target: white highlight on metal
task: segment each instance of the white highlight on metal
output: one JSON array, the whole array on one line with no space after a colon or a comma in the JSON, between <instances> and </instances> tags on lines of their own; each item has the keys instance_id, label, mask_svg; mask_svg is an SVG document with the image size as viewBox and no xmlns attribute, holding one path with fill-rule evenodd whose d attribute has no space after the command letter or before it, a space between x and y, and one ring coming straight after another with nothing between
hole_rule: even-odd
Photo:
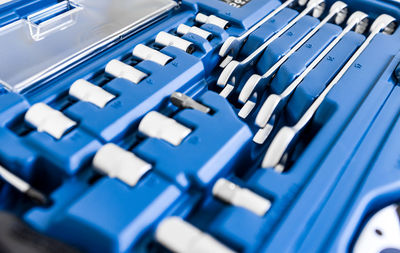
<instances>
[{"instance_id":1,"label":"white highlight on metal","mask_svg":"<svg viewBox=\"0 0 400 253\"><path fill-rule=\"evenodd\" d=\"M328 85L306 112L303 116L298 122L295 127L297 129L301 129L307 124L324 100L325 98L332 89L341 79L353 65L358 58L365 50L374 38L380 33L386 33L387 29L393 32L394 30L393 25L394 27L395 18L385 14L379 16L372 25L370 30L370 34L364 42L346 63L340 71Z\"/></svg>"},{"instance_id":2,"label":"white highlight on metal","mask_svg":"<svg viewBox=\"0 0 400 253\"><path fill-rule=\"evenodd\" d=\"M14 0L0 0L0 5L2 5L6 3L8 3Z\"/></svg>"},{"instance_id":3,"label":"white highlight on metal","mask_svg":"<svg viewBox=\"0 0 400 253\"><path fill-rule=\"evenodd\" d=\"M353 253L370 253L383 252L384 249L394 248L395 249L400 249L400 219L399 214L397 210L399 206L395 204L382 209L376 213L368 222L363 229L361 233L354 246Z\"/></svg>"},{"instance_id":4,"label":"white highlight on metal","mask_svg":"<svg viewBox=\"0 0 400 253\"><path fill-rule=\"evenodd\" d=\"M227 84L223 90L219 93L220 96L224 98L227 98L232 91L233 91L234 87L233 85Z\"/></svg>"},{"instance_id":5,"label":"white highlight on metal","mask_svg":"<svg viewBox=\"0 0 400 253\"><path fill-rule=\"evenodd\" d=\"M195 26L190 27L190 26L184 24L180 24L177 29L177 33L183 35L187 34L188 33L192 33L197 35L207 40L211 40L212 38L212 34L209 32Z\"/></svg>"},{"instance_id":6,"label":"white highlight on metal","mask_svg":"<svg viewBox=\"0 0 400 253\"><path fill-rule=\"evenodd\" d=\"M226 202L235 206L241 207L250 211L260 216L264 216L271 207L271 202L267 199L264 198L250 190L245 188L242 188L232 182L225 179L219 179L215 184L212 190L213 195L218 198L225 202Z\"/></svg>"},{"instance_id":7,"label":"white highlight on metal","mask_svg":"<svg viewBox=\"0 0 400 253\"><path fill-rule=\"evenodd\" d=\"M273 126L269 124L267 126L261 129L259 129L253 138L253 141L258 144L262 144L266 141L273 129Z\"/></svg>"},{"instance_id":8,"label":"white highlight on metal","mask_svg":"<svg viewBox=\"0 0 400 253\"><path fill-rule=\"evenodd\" d=\"M165 116L162 114L155 111L151 111L142 119L138 127L140 132L150 137L164 140L175 146L180 145L184 138L191 133L191 129L184 126L173 119Z\"/></svg>"},{"instance_id":9,"label":"white highlight on metal","mask_svg":"<svg viewBox=\"0 0 400 253\"><path fill-rule=\"evenodd\" d=\"M93 160L93 165L95 169L111 178L116 178L123 182L132 187L136 185L137 183L143 176L146 173L150 170L152 166L148 163L139 158L131 152L127 151L116 145L111 143L108 143L98 150Z\"/></svg>"},{"instance_id":10,"label":"white highlight on metal","mask_svg":"<svg viewBox=\"0 0 400 253\"><path fill-rule=\"evenodd\" d=\"M326 24L332 19L336 16L335 20L338 21L335 23L340 24L345 20L348 12L346 3L340 1L336 1L332 6L327 16L314 28L293 47L288 53L283 56L265 73L261 76L255 74L251 76L244 86L239 96L239 101L245 104L252 94L255 88L260 82L263 79L267 79L271 77L288 59L292 55L304 45L308 41Z\"/></svg>"},{"instance_id":11,"label":"white highlight on metal","mask_svg":"<svg viewBox=\"0 0 400 253\"><path fill-rule=\"evenodd\" d=\"M143 44L139 44L132 50L132 55L142 60L146 60L154 62L160 65L165 66L168 62L172 60L172 57L169 56L159 51L149 47Z\"/></svg>"},{"instance_id":12,"label":"white highlight on metal","mask_svg":"<svg viewBox=\"0 0 400 253\"><path fill-rule=\"evenodd\" d=\"M69 90L69 95L79 100L91 103L103 109L105 105L113 99L116 97L102 88L91 83L83 79L79 79L72 84Z\"/></svg>"},{"instance_id":13,"label":"white highlight on metal","mask_svg":"<svg viewBox=\"0 0 400 253\"><path fill-rule=\"evenodd\" d=\"M30 189L30 185L21 179L10 172L6 169L0 165L0 175L5 181L9 183L21 192L25 192L29 190Z\"/></svg>"},{"instance_id":14,"label":"white highlight on metal","mask_svg":"<svg viewBox=\"0 0 400 253\"><path fill-rule=\"evenodd\" d=\"M229 63L234 59L234 57L230 55L227 55L220 64L219 66L222 68L226 68Z\"/></svg>"},{"instance_id":15,"label":"white highlight on metal","mask_svg":"<svg viewBox=\"0 0 400 253\"><path fill-rule=\"evenodd\" d=\"M369 45L375 36L381 33L393 32L395 19L389 15L383 14L377 18L370 28L370 34L363 43L346 63L331 81L294 126L286 126L281 129L275 137L268 149L262 163L262 168L268 168L272 167L277 168L281 171L281 167L284 166L285 160L287 159L288 153L296 138L304 128L310 121L325 99L326 97L336 84L338 84L341 79L353 65L359 57Z\"/></svg>"},{"instance_id":16,"label":"white highlight on metal","mask_svg":"<svg viewBox=\"0 0 400 253\"><path fill-rule=\"evenodd\" d=\"M145 78L147 77L147 74L133 67L118 60L113 59L106 65L105 70L106 73L117 78L122 78L134 83L137 84Z\"/></svg>"},{"instance_id":17,"label":"white highlight on metal","mask_svg":"<svg viewBox=\"0 0 400 253\"><path fill-rule=\"evenodd\" d=\"M175 106L185 109L188 109L186 108L197 110L204 113L208 113L212 110L210 108L196 101L192 98L182 93L178 92L175 92L171 95L170 100Z\"/></svg>"},{"instance_id":18,"label":"white highlight on metal","mask_svg":"<svg viewBox=\"0 0 400 253\"><path fill-rule=\"evenodd\" d=\"M208 16L202 13L198 13L195 18L196 21L203 24L212 24L217 26L223 29L227 29L229 24L229 21L225 20L214 15L212 15Z\"/></svg>"},{"instance_id":19,"label":"white highlight on metal","mask_svg":"<svg viewBox=\"0 0 400 253\"><path fill-rule=\"evenodd\" d=\"M229 58L226 58L229 62L225 62L225 63L221 65L221 67L225 67L232 59L237 56L240 51L242 47L244 42L250 34L251 34L262 25L272 18L273 17L282 10L287 7L291 4L295 2L297 0L288 0L275 9L265 17L249 29L242 35L239 37L230 36L224 43L221 48L218 54L222 57L226 57L229 53Z\"/></svg>"},{"instance_id":20,"label":"white highlight on metal","mask_svg":"<svg viewBox=\"0 0 400 253\"><path fill-rule=\"evenodd\" d=\"M242 67L241 71L245 71L254 64L260 56L264 51L270 44L281 36L298 22L302 18L308 14L312 11L316 14L320 15L325 7L325 3L324 0L310 0L305 9L300 13L283 28L265 42L259 47L251 54L242 61L240 62L233 60L225 67L217 81L217 85L224 87L228 82L234 86L239 82L239 77L237 72L235 77L234 75L238 67Z\"/></svg>"},{"instance_id":21,"label":"white highlight on metal","mask_svg":"<svg viewBox=\"0 0 400 253\"><path fill-rule=\"evenodd\" d=\"M157 241L172 252L181 253L230 253L234 252L208 234L205 233L179 217L168 217L161 222L158 226L155 233L155 237Z\"/></svg>"},{"instance_id":22,"label":"white highlight on metal","mask_svg":"<svg viewBox=\"0 0 400 253\"><path fill-rule=\"evenodd\" d=\"M302 82L306 77L333 49L343 38L349 32L357 27L366 27L368 23L367 14L360 12L354 12L350 17L345 28L311 63L294 81L290 83L288 87L280 94L273 94L269 95L262 105L256 117L255 124L262 128L267 128L271 127L271 121L276 114L283 108L288 98Z\"/></svg>"},{"instance_id":23,"label":"white highlight on metal","mask_svg":"<svg viewBox=\"0 0 400 253\"><path fill-rule=\"evenodd\" d=\"M76 125L76 122L72 120L67 117L62 113L50 107L44 103L37 103L30 107L30 109L26 112L25 117L25 121L32 125L32 126L36 127L37 131L41 132L45 132L50 135L57 139L60 139L66 131Z\"/></svg>"},{"instance_id":24,"label":"white highlight on metal","mask_svg":"<svg viewBox=\"0 0 400 253\"><path fill-rule=\"evenodd\" d=\"M156 43L163 46L170 46L175 47L189 53L193 52L194 48L192 42L186 40L163 31L159 33L158 33L155 40Z\"/></svg>"},{"instance_id":25,"label":"white highlight on metal","mask_svg":"<svg viewBox=\"0 0 400 253\"><path fill-rule=\"evenodd\" d=\"M223 87L228 84L228 82L232 75L239 65L243 64L242 63L235 60L230 62L229 62L223 70L220 76L217 81L217 85L221 87ZM235 81L237 80L233 79L234 83L236 83ZM231 77L234 78L236 77Z\"/></svg>"},{"instance_id":26,"label":"white highlight on metal","mask_svg":"<svg viewBox=\"0 0 400 253\"><path fill-rule=\"evenodd\" d=\"M256 105L256 103L252 101L248 101L241 109L238 114L238 116L244 119L248 117L248 116Z\"/></svg>"}]
</instances>

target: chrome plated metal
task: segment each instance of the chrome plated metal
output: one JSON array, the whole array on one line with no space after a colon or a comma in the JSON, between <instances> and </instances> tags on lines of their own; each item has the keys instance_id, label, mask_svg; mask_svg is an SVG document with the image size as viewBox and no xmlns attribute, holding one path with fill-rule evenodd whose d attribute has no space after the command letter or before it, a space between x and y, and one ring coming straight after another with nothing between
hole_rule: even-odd
<instances>
[{"instance_id":1,"label":"chrome plated metal","mask_svg":"<svg viewBox=\"0 0 400 253\"><path fill-rule=\"evenodd\" d=\"M231 36L225 41L221 48L218 54L222 57L226 57L231 60L235 58L239 53L245 41L248 37L251 34L261 26L285 8L296 2L296 0L287 0L274 10L254 25L252 27L239 37ZM220 67L225 67L228 62L222 66Z\"/></svg>"},{"instance_id":2,"label":"chrome plated metal","mask_svg":"<svg viewBox=\"0 0 400 253\"><path fill-rule=\"evenodd\" d=\"M263 104L256 118L256 124L260 127L265 127L269 122L273 116L280 112L283 107L286 103L288 98L301 83L308 74L325 58L342 39L345 35L355 28L360 32L362 30L355 27L361 26L366 27L368 23L367 18L367 14L360 12L355 12L349 19L346 27L324 50L291 84L280 94L271 94L266 100Z\"/></svg>"},{"instance_id":3,"label":"chrome plated metal","mask_svg":"<svg viewBox=\"0 0 400 253\"><path fill-rule=\"evenodd\" d=\"M266 72L262 76L255 74L251 76L244 86L239 95L239 102L246 103L253 93L257 86L261 85L260 84L268 82L270 79L276 72L288 59L291 56L305 44L310 39L326 24L331 20L334 19L336 24L341 24L346 19L348 11L346 3L340 1L336 1L332 6L327 16L314 28L287 53Z\"/></svg>"},{"instance_id":4,"label":"chrome plated metal","mask_svg":"<svg viewBox=\"0 0 400 253\"><path fill-rule=\"evenodd\" d=\"M370 28L370 34L363 43L342 68L308 109L296 124L290 127L286 126L280 130L273 140L267 151L262 163L263 168L273 168L284 171L285 161L301 132L310 121L328 94L347 72L358 58L365 50L374 38L380 33L390 34L394 32L396 24L395 23L395 18L385 14L383 14L377 18Z\"/></svg>"},{"instance_id":5,"label":"chrome plated metal","mask_svg":"<svg viewBox=\"0 0 400 253\"><path fill-rule=\"evenodd\" d=\"M297 23L299 20L311 12L313 12L314 16L319 17L322 13L325 6L324 0L310 0L306 8L292 20L288 24L269 39L265 42L251 54L242 61L240 62L233 60L225 67L217 81L217 86L224 87L229 84L235 87L237 83L238 84L242 74L243 73L254 65L264 51L269 45Z\"/></svg>"}]
</instances>

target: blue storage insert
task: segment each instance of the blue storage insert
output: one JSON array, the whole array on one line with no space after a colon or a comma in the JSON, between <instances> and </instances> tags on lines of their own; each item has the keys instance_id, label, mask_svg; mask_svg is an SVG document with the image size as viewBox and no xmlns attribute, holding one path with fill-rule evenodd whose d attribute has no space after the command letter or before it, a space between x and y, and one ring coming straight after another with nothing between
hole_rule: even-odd
<instances>
[{"instance_id":1,"label":"blue storage insert","mask_svg":"<svg viewBox=\"0 0 400 253\"><path fill-rule=\"evenodd\" d=\"M101 109L89 103L80 101L67 108L65 113L71 117L79 119L82 126L94 135L99 137L104 141L117 141L147 112L157 107L168 95L177 90L184 90L200 81L204 76L204 70L202 62L194 56L189 55L181 50L169 46L161 51L175 59L164 67L148 61L143 61L135 67L151 75L138 84L132 83L124 79L115 79L105 85L103 88L119 96Z\"/></svg>"},{"instance_id":2,"label":"blue storage insert","mask_svg":"<svg viewBox=\"0 0 400 253\"><path fill-rule=\"evenodd\" d=\"M282 93L287 86L298 76L302 73L313 60L317 57L319 53L323 51L328 44L330 43L332 38L328 38L328 40L322 41L322 40L312 48L311 49L304 46L285 62L282 66L277 73L275 78L271 81L271 89L274 93L278 94ZM352 33L348 33L331 52L325 59L329 57L335 57L337 53L342 54L343 49L341 50L342 45L347 48L351 48L350 50L354 51L363 41L364 37L361 35ZM334 63L338 67L336 68L341 68L341 62ZM324 74L329 73L329 71L322 72L318 72L321 76ZM337 36L339 31L337 31L335 35ZM303 65L298 62L306 63ZM317 67L321 66L322 62Z\"/></svg>"},{"instance_id":3,"label":"blue storage insert","mask_svg":"<svg viewBox=\"0 0 400 253\"><path fill-rule=\"evenodd\" d=\"M298 250L312 225L316 216L320 212L332 190L342 175L348 160L353 156L371 123L379 112L381 106L389 95L392 88L392 85L381 85L377 80L386 69L391 74L393 70L387 69L390 62L399 49L396 43L399 33L397 32L393 35L378 35L360 57L355 64L331 92L315 117L314 123L322 127L291 169L291 171L300 170L298 171L312 170L317 172L311 177L307 176L310 180L287 212L288 218L282 221L272 240L264 246L263 251L285 250L290 252ZM385 48L386 50L377 52L374 48ZM375 64L366 64L372 57ZM287 233L291 233L292 237L287 239ZM332 112L332 106L336 109ZM313 246L319 246L315 242Z\"/></svg>"},{"instance_id":4,"label":"blue storage insert","mask_svg":"<svg viewBox=\"0 0 400 253\"><path fill-rule=\"evenodd\" d=\"M319 20L316 18L310 16L306 16L301 19L283 35L276 40L269 46L267 48L256 65L257 72L261 74L265 73L270 68L284 55L292 48L305 36L316 26L319 24ZM336 25L334 29L339 29ZM316 38L317 34L312 37ZM321 30L322 33L325 30ZM311 44L311 40L310 42L307 44ZM303 62L302 60L298 62Z\"/></svg>"},{"instance_id":5,"label":"blue storage insert","mask_svg":"<svg viewBox=\"0 0 400 253\"><path fill-rule=\"evenodd\" d=\"M330 24L326 24L311 38L284 63L277 72L272 81L270 76L268 81L265 82L269 87L259 84L256 88L252 99L257 98L259 105L262 101L262 94L267 97L266 91L271 91L276 94L280 94L307 66L310 63L320 54L323 50L341 31L340 27ZM268 71L272 66L280 60L280 58L293 48L299 41L303 37L313 28L318 24L318 20L312 17L306 16L284 34L268 46L262 55L260 59L256 64L257 74L262 75Z\"/></svg>"},{"instance_id":6,"label":"blue storage insert","mask_svg":"<svg viewBox=\"0 0 400 253\"><path fill-rule=\"evenodd\" d=\"M78 126L68 133L59 140L55 139L46 133L40 132L33 130L22 136L18 136L17 133L12 131L12 125L24 125L23 116L30 105L22 97L13 93L2 95L2 104L0 108L4 111L0 112L0 117L4 117L0 129L0 135L2 139L8 145L0 145L0 157L4 166L17 169L24 175L28 177L34 173L42 172L46 170L55 180L66 175L71 175L77 172L88 160L100 146L100 142L90 135L83 131ZM34 172L29 171L36 168L40 171Z\"/></svg>"},{"instance_id":7,"label":"blue storage insert","mask_svg":"<svg viewBox=\"0 0 400 253\"><path fill-rule=\"evenodd\" d=\"M206 14L211 13L217 16L226 20L230 21L242 29L248 29L268 13L272 11L281 4L280 1L274 0L260 2L252 1L241 8L236 8L229 5L221 1L197 0L183 0L182 3L190 8L195 12L205 12ZM238 35L241 31L235 30L235 35Z\"/></svg>"},{"instance_id":8,"label":"blue storage insert","mask_svg":"<svg viewBox=\"0 0 400 253\"><path fill-rule=\"evenodd\" d=\"M75 198L66 202L64 195L58 195L55 200L56 206L48 209L36 208L28 212L25 216L26 221L36 228L47 234L72 244L88 252L128 252L135 242L158 221L162 216L181 196L181 191L164 179L150 172L134 187L130 187L115 179L104 178L97 182L86 191ZM63 205L62 209L57 208L58 201Z\"/></svg>"},{"instance_id":9,"label":"blue storage insert","mask_svg":"<svg viewBox=\"0 0 400 253\"><path fill-rule=\"evenodd\" d=\"M243 252L249 252L255 249L255 246L260 243L263 239L261 235L264 228L265 222L264 224L262 218L247 210L237 207L229 206L225 208L217 215L209 228L213 235L227 242Z\"/></svg>"},{"instance_id":10,"label":"blue storage insert","mask_svg":"<svg viewBox=\"0 0 400 253\"><path fill-rule=\"evenodd\" d=\"M271 37L290 22L298 13L298 12L292 9L285 8L275 16L262 25L255 31L251 34L250 34L242 48L240 54L243 57L249 55Z\"/></svg>"},{"instance_id":11,"label":"blue storage insert","mask_svg":"<svg viewBox=\"0 0 400 253\"><path fill-rule=\"evenodd\" d=\"M270 169L258 169L259 156L267 146L257 147L251 143L253 125L250 119L243 122L234 114L238 111L212 91L202 94L210 85L211 89L219 73L218 46L230 35L240 34L278 5L279 1L252 1L241 8L234 8L221 1L184 0L181 9L175 10L171 16L133 38L123 41L105 53L83 63L81 67L45 84L41 90L33 91L24 98L11 93L3 95L0 104L0 139L14 145L0 148L0 163L28 180L42 171L52 171L55 175L43 177L39 182L64 180L63 184L52 194L54 205L48 208L34 208L25 215L25 219L37 229L92 252L107 249L112 252L145 251L154 240L153 235L157 223L168 214L188 217L188 221L209 233L228 246L244 252L309 252L317 250L336 252L348 251L365 214L396 200L400 188L395 180L398 165L396 147L399 107L397 89L391 76L398 61L398 31L394 36L379 35L337 86L332 91L315 117L306 136L300 139L305 146L288 172L279 174ZM119 96L104 109L98 109L88 103L78 102L63 110L68 116L79 122L79 126L58 142L43 133L32 132L20 138L14 129L31 103L42 101L61 109L66 98L66 92L72 82L79 78L95 80L99 70L111 59L124 57L140 42L151 46L157 30L173 32L179 23L194 24L193 17L196 11L217 15L230 21L232 26L225 31L213 25L200 26L217 36L209 42L192 33L182 36L196 45L197 51L190 55L170 47L162 48L163 52L175 58L165 69L150 62L140 62L136 67L151 75L137 86L123 79L107 80L102 79L100 85ZM88 165L94 152L105 142L129 143L136 130L137 123L147 112L154 109L170 115L193 130L180 146L174 147L160 140L146 139L132 150L153 165L153 171L144 177L136 187L130 188L117 180L104 177L90 185L81 175L90 172ZM352 33L347 36L300 85L291 98L285 112L285 123L296 121L319 93L338 68L362 41L363 36ZM240 184L274 201L266 217L259 217L241 208L225 205L214 200L208 205L212 185L221 175L231 178L235 174L240 177ZM283 89L340 31L340 27L328 24L287 61L272 83L272 89ZM316 18L306 17L288 32L269 46L257 66L262 72L274 63L297 41L285 37L294 31L304 32L317 24ZM215 111L209 115L192 110L176 111L167 102L168 97L175 89L194 96ZM360 9L370 11L372 18L383 12L398 16L399 4L392 1L356 1L349 2L351 10ZM275 31L263 32L261 27L249 39L244 48L249 53L254 50L255 40L263 41ZM297 11L286 9L279 15L291 12L293 16ZM65 179L60 174L74 174L72 178ZM292 18L282 18L282 26ZM336 64L330 63L333 56Z\"/></svg>"},{"instance_id":12,"label":"blue storage insert","mask_svg":"<svg viewBox=\"0 0 400 253\"><path fill-rule=\"evenodd\" d=\"M251 139L251 132L247 125L241 122L234 113L227 101L218 95L212 92L207 92L199 98L200 102L214 110L214 115L205 114L201 112L193 110L184 110L180 112L174 117L177 121L193 130L179 146L174 146L162 140L151 138L147 139L136 147L133 152L139 155L147 161L154 163L154 170L184 188L194 185L195 187L206 188L219 177L231 171L239 166L247 159L243 152L249 147Z\"/></svg>"},{"instance_id":13,"label":"blue storage insert","mask_svg":"<svg viewBox=\"0 0 400 253\"><path fill-rule=\"evenodd\" d=\"M337 44L332 50L302 82L292 95L286 108L287 116L289 122L297 122L323 90L329 82L339 72L341 68L353 54L363 41L365 39L362 35L355 33L350 33L343 37L342 41ZM295 61L291 61L292 65Z\"/></svg>"},{"instance_id":14,"label":"blue storage insert","mask_svg":"<svg viewBox=\"0 0 400 253\"><path fill-rule=\"evenodd\" d=\"M351 157L343 168L343 172L315 221L302 245L302 250L315 250L323 245L325 251L334 252L350 250L359 225L363 224L363 220L369 213L399 200L400 186L398 181L399 169L397 146L398 146L399 134L398 128L399 122L400 105L398 101L399 88L394 80L393 73L400 60L400 55L397 54L380 78L376 85L387 87L381 89L390 92L388 97L380 107L380 112L376 117ZM319 233L322 226L327 232L327 234ZM326 235L336 235L332 239Z\"/></svg>"}]
</instances>

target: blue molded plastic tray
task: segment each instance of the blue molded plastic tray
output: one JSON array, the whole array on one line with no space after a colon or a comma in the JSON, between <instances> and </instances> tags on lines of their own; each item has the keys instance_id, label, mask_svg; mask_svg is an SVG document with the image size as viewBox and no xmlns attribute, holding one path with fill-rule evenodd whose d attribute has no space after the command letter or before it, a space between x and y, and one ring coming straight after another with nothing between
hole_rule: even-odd
<instances>
[{"instance_id":1,"label":"blue molded plastic tray","mask_svg":"<svg viewBox=\"0 0 400 253\"><path fill-rule=\"evenodd\" d=\"M305 78L290 97L271 135L262 146L251 141L258 130L254 120L260 104L246 120L237 116L242 105L238 100L238 94L252 74L262 74L272 66L309 32L318 25L321 19L307 15L269 45L256 62L242 77L232 95L226 99L218 94L222 89L216 83L222 71L219 50L228 37L241 35L282 3L277 0L252 0L238 9L220 0L184 0L168 4L141 27L68 66L34 81L29 89L15 91L5 84L0 93L0 164L52 198L53 203L46 207L37 206L8 184L0 184L0 207L5 211L15 213L36 230L69 244L85 252L162 252L167 249L155 240L155 232L160 222L170 216L179 216L233 250L241 252L351 252L363 226L374 213L386 206L400 201L400 184L398 155L398 119L400 112L398 81L394 74L400 62L400 28L392 34L378 34L328 95L299 139L285 171L281 174L270 168L261 168L262 158L281 126L295 124L364 41L368 33L349 32ZM343 30L345 25L328 22L285 62L271 79L268 87L263 86L252 100L259 104L269 93L281 93ZM144 175L136 186L131 187L117 179L97 174L91 162L98 149L110 142L119 145L152 165L151 171ZM219 178L226 178L272 202L271 208L261 217L243 208L225 203L212 196L212 187ZM35 129L24 121L24 115L31 106L41 101L78 123L59 140ZM143 136L138 130L139 123L146 114L154 109L193 130L177 147L160 139ZM238 59L244 59L296 17L305 7L294 5L284 9L252 33L244 43ZM15 0L0 6L0 36L3 28L62 2L41 0L29 2ZM70 97L68 91L73 82L82 78L117 96L103 108ZM195 51L190 54L171 45L162 47L154 41L161 30L177 36L176 28L181 24L198 27L213 34L210 41L194 33L179 36L195 45ZM349 12L362 11L368 14L371 23L382 14L389 14L398 20L400 16L400 3L394 1L348 0ZM103 70L111 59L119 59L148 75L137 85L123 78L112 78ZM165 66L132 57L132 49L139 44L145 44L173 58ZM181 109L171 104L169 97L175 91L182 92L210 108L213 113L207 114L191 109ZM202 24L194 19L198 12L228 20L230 25L226 30L213 24ZM82 0L83 9L86 1L94 9L98 3L93 0ZM0 46L6 53L14 43ZM57 39L57 33L71 28L66 27L50 35ZM0 66L6 65L0 49ZM326 10L335 2L326 0ZM18 70L14 69L12 75L20 77Z\"/></svg>"}]
</instances>

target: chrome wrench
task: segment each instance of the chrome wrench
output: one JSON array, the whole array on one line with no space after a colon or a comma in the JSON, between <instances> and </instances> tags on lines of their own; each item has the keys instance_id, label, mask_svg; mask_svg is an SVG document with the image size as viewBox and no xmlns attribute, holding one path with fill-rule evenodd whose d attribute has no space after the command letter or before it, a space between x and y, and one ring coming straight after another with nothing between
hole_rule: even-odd
<instances>
[{"instance_id":1,"label":"chrome wrench","mask_svg":"<svg viewBox=\"0 0 400 253\"><path fill-rule=\"evenodd\" d=\"M310 0L308 3L306 8L291 21L282 29L269 39L265 42L251 54L242 61L240 62L233 60L225 67L217 81L217 85L226 88L221 93L221 95L229 95L230 93L238 82L239 76L253 66L260 56L265 49L274 41L282 35L293 26L302 18L312 11L314 16L317 17L321 16L325 7L325 3L324 0ZM231 90L227 93L226 90Z\"/></svg>"},{"instance_id":2,"label":"chrome wrench","mask_svg":"<svg viewBox=\"0 0 400 253\"><path fill-rule=\"evenodd\" d=\"M328 15L313 29L286 54L277 62L265 73L261 76L257 74L252 75L248 80L242 89L239 95L239 101L243 103L247 103L249 99L257 87L262 86L267 83L270 79L276 72L288 59L292 55L304 45L308 41L326 24L335 17L335 23L339 25L346 19L348 13L347 4L340 1L336 1L332 6L329 11ZM242 118L246 118L248 114L243 115L244 117Z\"/></svg>"},{"instance_id":3,"label":"chrome wrench","mask_svg":"<svg viewBox=\"0 0 400 253\"><path fill-rule=\"evenodd\" d=\"M226 40L219 51L219 55L222 57L226 57L221 64L220 67L224 68L231 61L238 55L245 41L248 37L251 34L261 26L285 8L297 1L295 0L287 0L282 4L253 26L247 31L239 37L231 36Z\"/></svg>"},{"instance_id":4,"label":"chrome wrench","mask_svg":"<svg viewBox=\"0 0 400 253\"><path fill-rule=\"evenodd\" d=\"M287 101L290 96L294 91L301 83L308 74L325 58L342 39L342 38L352 30L355 29L356 32L360 33L364 32L368 24L367 14L357 11L350 16L348 20L347 25L343 30L303 72L280 94L272 94L268 96L257 115L255 124L262 128L256 135L254 139L255 143L261 144L265 141L268 136L270 131L273 127L273 122L274 116L281 112L282 108L285 106Z\"/></svg>"},{"instance_id":5,"label":"chrome wrench","mask_svg":"<svg viewBox=\"0 0 400 253\"><path fill-rule=\"evenodd\" d=\"M290 127L284 126L278 133L273 140L267 151L262 163L262 168L269 168L273 167L278 172L283 172L285 168L284 160L287 158L290 150L293 146L295 141L299 136L301 132L310 121L325 99L328 94L332 89L341 79L353 65L358 58L365 50L378 33L390 34L394 32L396 24L394 18L386 14L383 14L377 18L370 28L370 34L359 48L346 63L344 66L318 97L294 126Z\"/></svg>"}]
</instances>

